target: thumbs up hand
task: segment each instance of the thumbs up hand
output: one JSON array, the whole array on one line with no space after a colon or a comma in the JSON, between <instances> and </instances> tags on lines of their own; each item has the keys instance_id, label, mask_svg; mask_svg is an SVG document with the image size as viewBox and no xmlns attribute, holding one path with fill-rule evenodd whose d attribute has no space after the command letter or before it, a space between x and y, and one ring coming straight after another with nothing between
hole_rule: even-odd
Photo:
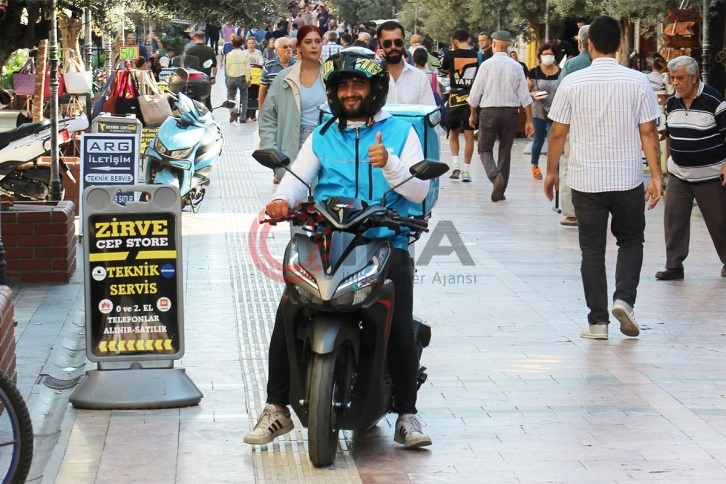
<instances>
[{"instance_id":1,"label":"thumbs up hand","mask_svg":"<svg viewBox=\"0 0 726 484\"><path fill-rule=\"evenodd\" d=\"M368 149L368 153L369 159L372 165L379 168L382 168L386 166L388 159L388 152L382 141L382 135L380 131L376 135L376 144L370 145Z\"/></svg>"}]
</instances>

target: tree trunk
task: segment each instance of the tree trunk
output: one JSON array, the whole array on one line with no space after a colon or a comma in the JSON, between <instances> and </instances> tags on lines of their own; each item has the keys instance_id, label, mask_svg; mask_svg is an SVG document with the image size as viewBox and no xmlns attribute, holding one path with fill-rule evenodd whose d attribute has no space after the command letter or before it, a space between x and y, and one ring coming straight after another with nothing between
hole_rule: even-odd
<instances>
[{"instance_id":1,"label":"tree trunk","mask_svg":"<svg viewBox=\"0 0 726 484\"><path fill-rule=\"evenodd\" d=\"M65 12L59 11L57 18L61 36L61 42L62 50L61 59L64 65L69 57L74 57L78 59L82 59L80 52L79 39L83 30L83 18L72 18L67 16Z\"/></svg>"},{"instance_id":2,"label":"tree trunk","mask_svg":"<svg viewBox=\"0 0 726 484\"><path fill-rule=\"evenodd\" d=\"M626 66L630 66L630 60L629 56L632 49L632 45L631 41L633 26L632 22L626 18L620 19L621 33L621 49L618 58L619 63Z\"/></svg>"},{"instance_id":3,"label":"tree trunk","mask_svg":"<svg viewBox=\"0 0 726 484\"><path fill-rule=\"evenodd\" d=\"M35 93L33 97L32 114L32 118L33 122L37 122L43 119L44 97L46 75L47 46L48 39L39 40L36 62L36 80Z\"/></svg>"}]
</instances>

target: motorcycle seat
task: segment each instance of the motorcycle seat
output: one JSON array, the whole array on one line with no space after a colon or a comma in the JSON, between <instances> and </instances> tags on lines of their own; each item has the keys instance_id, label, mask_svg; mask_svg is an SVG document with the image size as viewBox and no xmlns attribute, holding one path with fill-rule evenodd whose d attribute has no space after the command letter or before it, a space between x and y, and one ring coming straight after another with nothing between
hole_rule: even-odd
<instances>
[{"instance_id":1,"label":"motorcycle seat","mask_svg":"<svg viewBox=\"0 0 726 484\"><path fill-rule=\"evenodd\" d=\"M43 120L45 121L30 123L26 123L16 128L6 131L0 132L0 149L4 148L12 142L19 139L36 134L41 131L50 124L50 120Z\"/></svg>"}]
</instances>

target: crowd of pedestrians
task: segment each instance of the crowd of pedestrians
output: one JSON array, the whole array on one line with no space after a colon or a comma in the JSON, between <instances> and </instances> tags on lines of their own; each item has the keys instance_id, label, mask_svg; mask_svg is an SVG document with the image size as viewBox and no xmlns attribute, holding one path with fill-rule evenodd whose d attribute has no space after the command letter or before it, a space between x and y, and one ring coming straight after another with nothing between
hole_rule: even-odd
<instances>
[{"instance_id":1,"label":"crowd of pedestrians","mask_svg":"<svg viewBox=\"0 0 726 484\"><path fill-rule=\"evenodd\" d=\"M646 209L653 209L665 195L657 123L664 114L668 181L664 226L667 257L664 269L654 275L659 280L684 279L684 260L688 257L691 213L696 200L721 261L721 276L726 278L726 104L720 94L700 81L697 62L688 56L667 61L656 56L652 74L646 75L616 62L622 32L617 21L605 15L578 29L578 54L569 51L562 42L542 42L537 51L537 64L531 69L519 60L509 31L479 32L475 48L469 30L459 28L451 34L451 48L440 58L432 57L418 34L407 37L403 24L385 20L374 32L336 22L325 5L302 1L295 6L294 20L258 30L226 24L220 28L229 100L241 99L229 122L257 121L261 148L278 148L294 162L303 152L306 165L313 157L312 138L321 139L319 107L330 100L344 104L343 111L330 113L343 131L350 120L360 129L381 121L380 114L346 110L349 102L363 103L364 94L377 103L383 93L388 103L441 106L452 155L451 178L471 183L471 164L475 148L491 185L491 202L505 201L511 170L511 152L518 130L533 138L530 166L533 180L544 180L544 194L551 200L561 196L562 225L578 227L582 279L588 314L582 338L607 340L611 314L625 336L636 337L640 331L634 312L642 267ZM285 398L275 396L275 381L285 391L281 364L271 370L268 405L245 442L266 443L292 429ZM376 82L353 80L330 91L326 69L339 69L351 53L380 61L386 66L386 90ZM400 411L403 420L411 419L410 438L396 437L408 447L431 444L415 418L415 402ZM618 244L614 292L609 295L605 259L608 225ZM373 132L368 142L371 165L383 142ZM283 179L284 170L272 175L282 194L297 182ZM251 103L255 69L259 69L259 102ZM670 89L674 94L661 107L655 92ZM267 207L282 212L290 198L281 197ZM539 163L545 140L549 141L545 174ZM269 354L280 354L278 333ZM649 178L644 178L643 156L647 163ZM460 134L464 140L463 154L460 149Z\"/></svg>"},{"instance_id":2,"label":"crowd of pedestrians","mask_svg":"<svg viewBox=\"0 0 726 484\"><path fill-rule=\"evenodd\" d=\"M664 113L669 195L664 220L667 257L664 269L655 275L660 280L684 279L683 263L688 254L690 220L695 200L698 204L722 265L721 276L726 277L726 173L725 162L726 104L718 93L699 80L698 64L687 56L668 61L655 54L652 72L647 75L618 64L615 54L620 47L620 27L607 16L579 28L577 39L579 53L575 55L561 42L545 42L538 47L536 65L530 69L519 60L509 31L478 32L476 48L467 29L453 31L450 49L440 58L431 55L417 33L407 39L404 27L396 21L385 21L372 33L359 26L339 25L324 6L302 1L292 23L279 23L276 28L252 29L225 25L219 29L226 53L228 98L240 97L240 104L229 121L255 120L254 108L259 108L260 147L277 147L294 161L305 140L321 120L318 108L326 100L322 63L350 46L369 48L389 69L388 103L440 105L452 155L450 178L471 183L471 163L475 148L492 187L491 201L506 201L513 143L518 130L533 138L530 161L532 178L543 181L547 197L559 196L563 225L578 227L582 257L582 277L589 314L584 338L608 339L608 297L604 257L608 222L619 246L612 313L626 336L637 336L639 330L633 314L642 263L645 201L650 209L663 197L660 145L656 123ZM255 66L260 70L259 102L244 102L245 86L251 99ZM549 141L546 176L539 164L545 140ZM674 93L662 107L654 93ZM643 155L651 175L646 185L643 175ZM243 50L236 36L246 35L247 49ZM272 180L279 184L285 172L275 172ZM264 42L274 46L265 61ZM460 134L464 140L463 154L460 149Z\"/></svg>"}]
</instances>

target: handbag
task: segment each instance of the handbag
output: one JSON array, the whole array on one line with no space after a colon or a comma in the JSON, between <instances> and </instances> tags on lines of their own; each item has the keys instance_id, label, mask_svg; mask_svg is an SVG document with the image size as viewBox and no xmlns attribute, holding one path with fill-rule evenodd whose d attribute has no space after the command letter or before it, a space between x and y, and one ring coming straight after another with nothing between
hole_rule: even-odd
<instances>
[{"instance_id":1,"label":"handbag","mask_svg":"<svg viewBox=\"0 0 726 484\"><path fill-rule=\"evenodd\" d=\"M44 98L49 99L51 94L50 81L50 65L49 62L46 69L46 73L44 87ZM63 96L65 92L65 86L63 74L59 71L57 71L57 78L59 83L58 88L58 96L59 98Z\"/></svg>"},{"instance_id":2,"label":"handbag","mask_svg":"<svg viewBox=\"0 0 726 484\"><path fill-rule=\"evenodd\" d=\"M163 123L168 117L172 116L172 111L165 94L161 93L155 83L150 80L147 73L143 72L141 92L145 92L148 89L153 93L149 94L141 94L138 99L139 103L139 107L142 114L145 125L155 125Z\"/></svg>"},{"instance_id":3,"label":"handbag","mask_svg":"<svg viewBox=\"0 0 726 484\"><path fill-rule=\"evenodd\" d=\"M126 75L122 77L119 95L116 104L116 114L123 115L132 115L143 122L142 114L139 105L139 100L137 94L138 90L134 84L133 71L124 71Z\"/></svg>"},{"instance_id":4,"label":"handbag","mask_svg":"<svg viewBox=\"0 0 726 484\"><path fill-rule=\"evenodd\" d=\"M63 74L65 86L65 90L70 94L75 95L80 95L85 94L91 90L92 84L92 72L84 70L82 63L77 58L75 51L71 49L67 49L72 53L68 57L63 70Z\"/></svg>"},{"instance_id":5,"label":"handbag","mask_svg":"<svg viewBox=\"0 0 726 484\"><path fill-rule=\"evenodd\" d=\"M19 72L12 75L12 85L13 89L17 95L28 96L34 95L35 91L35 82L34 65L32 59L28 59Z\"/></svg>"}]
</instances>

